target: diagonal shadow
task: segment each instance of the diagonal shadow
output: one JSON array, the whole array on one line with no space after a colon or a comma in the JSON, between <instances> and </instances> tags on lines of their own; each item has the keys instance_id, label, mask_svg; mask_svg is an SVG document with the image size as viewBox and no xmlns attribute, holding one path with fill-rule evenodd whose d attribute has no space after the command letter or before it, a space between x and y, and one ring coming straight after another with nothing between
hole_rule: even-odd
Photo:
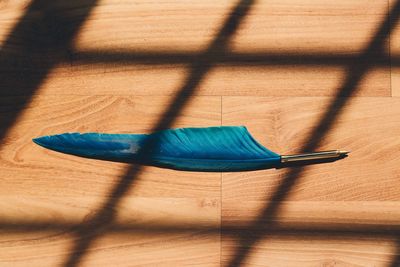
<instances>
[{"instance_id":1,"label":"diagonal shadow","mask_svg":"<svg viewBox=\"0 0 400 267\"><path fill-rule=\"evenodd\" d=\"M22 110L30 101L32 96L38 89L53 67L60 62L68 58L74 37L96 3L96 0L72 1L68 1L68 8L79 8L79 13L72 18L69 18L64 9L65 4L63 0L52 1L34 0L27 8L27 10L7 37L0 50L0 95L7 96L2 98L2 107L5 113L0 119L0 140L4 139L10 127L14 124Z\"/></svg>"},{"instance_id":2,"label":"diagonal shadow","mask_svg":"<svg viewBox=\"0 0 400 267\"><path fill-rule=\"evenodd\" d=\"M378 28L370 42L355 62L348 67L347 71L347 75L338 91L336 96L329 106L327 110L323 115L318 124L307 138L307 141L301 150L305 152L317 149L327 132L331 129L342 112L350 97L339 97L342 95L351 96L357 91L360 83L372 66L370 59L377 51L383 53L385 48L385 44L388 37L393 30L396 23L399 19L400 15L400 0L397 0L392 9ZM292 189L300 179L305 169L302 166L289 171L265 205L258 217L254 221L245 231L238 233L239 237L238 245L232 258L228 261L227 266L232 267L242 266L251 252L252 248L262 239L266 238L273 233L273 227L280 209L280 203L286 199ZM223 225L222 232L224 233Z\"/></svg>"},{"instance_id":3,"label":"diagonal shadow","mask_svg":"<svg viewBox=\"0 0 400 267\"><path fill-rule=\"evenodd\" d=\"M224 53L227 48L229 41L237 30L242 20L248 13L255 0L241 0L234 7L213 40L203 54L199 55L190 67L186 80L165 111L151 131L158 131L170 127L174 122L181 111L186 105L200 84L211 67L215 64L211 55ZM119 204L123 198L132 187L143 169L141 165L131 165L112 190L107 200L100 208L98 212L95 216L76 231L77 239L71 253L65 262L64 266L67 267L77 266L81 261L95 239L106 232L116 217ZM151 157L152 151L157 149L158 143L148 139L138 152L141 156Z\"/></svg>"}]
</instances>

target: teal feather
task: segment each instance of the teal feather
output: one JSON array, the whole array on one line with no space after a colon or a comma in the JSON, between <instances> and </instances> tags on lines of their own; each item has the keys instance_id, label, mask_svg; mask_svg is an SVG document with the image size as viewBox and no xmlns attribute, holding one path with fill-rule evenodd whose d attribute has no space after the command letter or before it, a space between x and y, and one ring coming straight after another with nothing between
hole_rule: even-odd
<instances>
[{"instance_id":1,"label":"teal feather","mask_svg":"<svg viewBox=\"0 0 400 267\"><path fill-rule=\"evenodd\" d=\"M280 155L269 150L257 142L244 126L224 126L220 127L196 128L187 128L169 129L150 134L116 134L94 133L66 133L58 135L46 136L33 139L35 143L49 149L69 154L90 158L123 162L139 162L144 164L182 170L199 171L238 171L262 169L276 167L280 164Z\"/></svg>"}]
</instances>

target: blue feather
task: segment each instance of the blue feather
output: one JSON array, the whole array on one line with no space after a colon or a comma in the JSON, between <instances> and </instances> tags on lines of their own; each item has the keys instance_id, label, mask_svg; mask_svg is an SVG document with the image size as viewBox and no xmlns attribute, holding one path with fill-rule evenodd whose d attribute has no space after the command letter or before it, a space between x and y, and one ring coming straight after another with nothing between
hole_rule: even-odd
<instances>
[{"instance_id":1,"label":"blue feather","mask_svg":"<svg viewBox=\"0 0 400 267\"><path fill-rule=\"evenodd\" d=\"M262 169L276 167L280 164L280 155L269 150L257 142L244 126L224 126L220 127L168 129L151 134L116 134L94 133L66 133L58 135L46 136L33 139L35 143L49 149L69 154L90 158L123 162L139 162L144 164L182 170L201 171L238 171Z\"/></svg>"}]
</instances>

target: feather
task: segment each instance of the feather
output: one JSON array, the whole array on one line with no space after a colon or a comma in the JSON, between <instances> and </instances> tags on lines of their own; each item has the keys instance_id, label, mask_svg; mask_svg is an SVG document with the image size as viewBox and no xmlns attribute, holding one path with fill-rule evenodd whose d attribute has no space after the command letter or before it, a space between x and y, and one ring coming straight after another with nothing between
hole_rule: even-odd
<instances>
[{"instance_id":1,"label":"feather","mask_svg":"<svg viewBox=\"0 0 400 267\"><path fill-rule=\"evenodd\" d=\"M244 126L224 126L220 127L196 128L182 128L165 130L150 134L116 134L94 133L67 133L49 136L45 136L33 139L35 143L49 149L69 154L90 158L123 162L138 162L144 164L181 170L200 171L238 171L262 169L276 167L280 164L280 156L264 147L255 140Z\"/></svg>"}]
</instances>

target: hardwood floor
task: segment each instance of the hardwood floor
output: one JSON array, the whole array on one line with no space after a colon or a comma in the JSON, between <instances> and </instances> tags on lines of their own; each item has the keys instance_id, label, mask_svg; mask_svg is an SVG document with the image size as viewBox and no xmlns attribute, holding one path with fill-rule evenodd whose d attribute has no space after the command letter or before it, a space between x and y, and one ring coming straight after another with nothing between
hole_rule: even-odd
<instances>
[{"instance_id":1,"label":"hardwood floor","mask_svg":"<svg viewBox=\"0 0 400 267\"><path fill-rule=\"evenodd\" d=\"M398 122L400 115L398 98L367 97L353 97L350 104L345 108L321 143L320 150L339 149L348 149L352 151L348 158L327 164L308 165L300 174L293 175L293 170L285 169L238 173L224 173L222 183L222 226L228 228L241 226L239 230L233 229L230 234L224 235L222 244L223 262L228 263L234 255L247 250L247 245L240 247L246 227L257 221L257 227L251 228L246 234L258 233L252 248L244 262L249 266L346 266L388 266L395 247L393 235L379 233L383 230L394 233L398 231L398 222L400 218L398 180L400 173L397 167L400 157L400 142L397 137L400 133ZM299 152L333 99L324 97L292 97L288 98L260 97L223 97L223 125L245 124L254 137L270 148L283 154ZM287 186L278 197L280 202L276 203L275 194L287 179L295 179L293 186Z\"/></svg>"},{"instance_id":2,"label":"hardwood floor","mask_svg":"<svg viewBox=\"0 0 400 267\"><path fill-rule=\"evenodd\" d=\"M176 1L81 0L65 1L11 0L0 3L0 266L224 266L228 267L249 266L327 266L355 267L400 266L400 89L400 25L397 21L400 13L400 4L394 0L341 0L332 2L321 0L209 1ZM234 173L207 173L185 172L79 158L43 149L30 141L34 137L66 132L146 133L164 123L168 127L201 127L221 125L245 125L260 143L281 154L297 153L303 150L345 149L351 151L349 157L335 162L298 167Z\"/></svg>"},{"instance_id":3,"label":"hardwood floor","mask_svg":"<svg viewBox=\"0 0 400 267\"><path fill-rule=\"evenodd\" d=\"M32 101L5 140L1 150L2 182L0 189L1 198L2 221L10 226L11 232L5 228L0 236L5 248L0 251L1 264L12 266L24 266L28 263L39 265L54 266L60 265L67 256L76 236L71 229L85 222L98 211L101 205L110 195L111 188L118 183L128 166L124 164L113 163L79 158L45 150L33 144L30 139L35 136L66 132L87 131L110 132L148 132L169 102L170 97L100 96L67 96L38 96ZM115 223L126 229L117 229L100 237L90 249L92 253L82 262L91 265L111 266L115 264L120 266L131 265L137 262L141 265L156 265L161 263L172 266L189 263L200 265L216 265L219 261L219 233L214 230L212 235L207 234L209 227L218 229L220 225L220 173L179 172L147 167L140 173L118 207L118 214ZM182 111L173 127L220 125L221 97L198 97L192 100L190 106ZM51 224L47 227L39 228L37 232L28 230L28 237L25 232L13 231L13 226L30 223L39 224ZM179 225L183 228L182 232L176 229ZM195 230L184 230L193 226ZM158 230L159 226L166 231Z\"/></svg>"}]
</instances>

